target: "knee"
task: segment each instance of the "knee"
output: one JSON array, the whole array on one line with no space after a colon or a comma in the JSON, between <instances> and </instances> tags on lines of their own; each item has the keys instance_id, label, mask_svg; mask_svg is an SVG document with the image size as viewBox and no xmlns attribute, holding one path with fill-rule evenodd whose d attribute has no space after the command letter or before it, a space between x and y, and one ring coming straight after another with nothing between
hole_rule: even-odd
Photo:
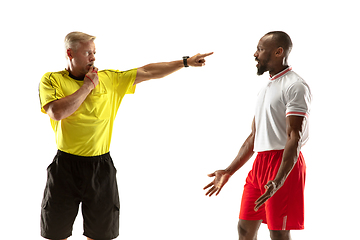
<instances>
[{"instance_id":1,"label":"knee","mask_svg":"<svg viewBox=\"0 0 360 240\"><path fill-rule=\"evenodd\" d=\"M270 236L272 240L291 240L291 238L290 231L277 231L271 230L270 232Z\"/></svg>"},{"instance_id":2,"label":"knee","mask_svg":"<svg viewBox=\"0 0 360 240\"><path fill-rule=\"evenodd\" d=\"M257 234L255 234L251 231L240 224L239 223L238 228L239 240L257 240Z\"/></svg>"},{"instance_id":3,"label":"knee","mask_svg":"<svg viewBox=\"0 0 360 240\"><path fill-rule=\"evenodd\" d=\"M249 236L249 232L244 228L240 225L238 225L238 228L239 240L248 240L246 239L253 240L248 238Z\"/></svg>"}]
</instances>

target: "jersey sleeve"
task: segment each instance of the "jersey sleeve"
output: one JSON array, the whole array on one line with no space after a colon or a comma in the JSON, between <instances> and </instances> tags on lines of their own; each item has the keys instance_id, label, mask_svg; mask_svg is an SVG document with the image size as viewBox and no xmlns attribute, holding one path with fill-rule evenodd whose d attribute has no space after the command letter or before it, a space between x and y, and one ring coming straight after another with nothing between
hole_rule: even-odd
<instances>
[{"instance_id":1,"label":"jersey sleeve","mask_svg":"<svg viewBox=\"0 0 360 240\"><path fill-rule=\"evenodd\" d=\"M53 73L46 73L42 78L39 85L39 96L40 100L41 110L44 113L46 113L43 107L47 104L55 100L57 100L63 98L64 96L63 92L60 85L58 81L54 78Z\"/></svg>"},{"instance_id":2,"label":"jersey sleeve","mask_svg":"<svg viewBox=\"0 0 360 240\"><path fill-rule=\"evenodd\" d=\"M134 85L135 80L137 75L137 68L126 71L117 71L116 75L117 75L116 79L116 83L115 85L118 92L120 96L124 96L126 94L133 94L135 93L136 85Z\"/></svg>"},{"instance_id":3,"label":"jersey sleeve","mask_svg":"<svg viewBox=\"0 0 360 240\"><path fill-rule=\"evenodd\" d=\"M307 84L303 82L297 81L299 82L296 82L290 86L285 94L286 104L286 116L292 115L309 117L310 110L311 98L312 98L310 90Z\"/></svg>"}]
</instances>

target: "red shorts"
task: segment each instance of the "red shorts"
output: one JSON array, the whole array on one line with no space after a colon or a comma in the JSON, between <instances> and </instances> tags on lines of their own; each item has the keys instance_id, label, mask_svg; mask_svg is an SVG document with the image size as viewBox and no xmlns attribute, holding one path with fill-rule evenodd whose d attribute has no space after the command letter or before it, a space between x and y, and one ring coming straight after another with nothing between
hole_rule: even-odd
<instances>
[{"instance_id":1,"label":"red shorts","mask_svg":"<svg viewBox=\"0 0 360 240\"><path fill-rule=\"evenodd\" d=\"M254 162L252 170L249 172L244 189L242 198L239 218L243 220L263 220L263 223L267 223L269 230L299 230L304 229L304 192L306 171L306 167L304 159L300 151L298 160L296 164L283 185L265 204L261 206L257 212L254 212L255 202L265 191L264 185L270 180L274 179L280 166L282 160L283 150L271 150L273 151L259 152Z\"/></svg>"}]
</instances>

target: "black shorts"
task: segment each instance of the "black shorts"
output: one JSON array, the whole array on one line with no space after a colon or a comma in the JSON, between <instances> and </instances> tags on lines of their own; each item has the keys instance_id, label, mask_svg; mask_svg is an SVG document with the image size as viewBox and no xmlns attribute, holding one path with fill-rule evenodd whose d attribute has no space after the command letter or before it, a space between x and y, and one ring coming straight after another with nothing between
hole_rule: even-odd
<instances>
[{"instance_id":1,"label":"black shorts","mask_svg":"<svg viewBox=\"0 0 360 240\"><path fill-rule=\"evenodd\" d=\"M84 235L95 240L109 240L115 238L119 235L119 211L120 207L117 183L116 180L116 171L109 153L100 156L90 157L77 156L60 151L59 150L53 161L47 169L48 175L42 203L41 216L41 236L50 239L60 239L67 238L72 235L72 230L73 224L77 215L80 202L82 203L82 210L84 226Z\"/></svg>"}]
</instances>

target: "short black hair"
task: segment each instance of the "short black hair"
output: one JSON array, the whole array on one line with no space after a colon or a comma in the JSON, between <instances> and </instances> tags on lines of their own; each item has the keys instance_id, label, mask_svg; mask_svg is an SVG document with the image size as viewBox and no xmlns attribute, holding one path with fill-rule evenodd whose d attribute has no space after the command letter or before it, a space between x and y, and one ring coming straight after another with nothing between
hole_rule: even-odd
<instances>
[{"instance_id":1,"label":"short black hair","mask_svg":"<svg viewBox=\"0 0 360 240\"><path fill-rule=\"evenodd\" d=\"M292 45L292 41L289 35L286 33L282 31L273 31L266 34L265 35L265 36L270 35L272 35L272 40L274 40L278 46L276 47L282 47L285 51L287 55L291 52L293 44Z\"/></svg>"}]
</instances>

